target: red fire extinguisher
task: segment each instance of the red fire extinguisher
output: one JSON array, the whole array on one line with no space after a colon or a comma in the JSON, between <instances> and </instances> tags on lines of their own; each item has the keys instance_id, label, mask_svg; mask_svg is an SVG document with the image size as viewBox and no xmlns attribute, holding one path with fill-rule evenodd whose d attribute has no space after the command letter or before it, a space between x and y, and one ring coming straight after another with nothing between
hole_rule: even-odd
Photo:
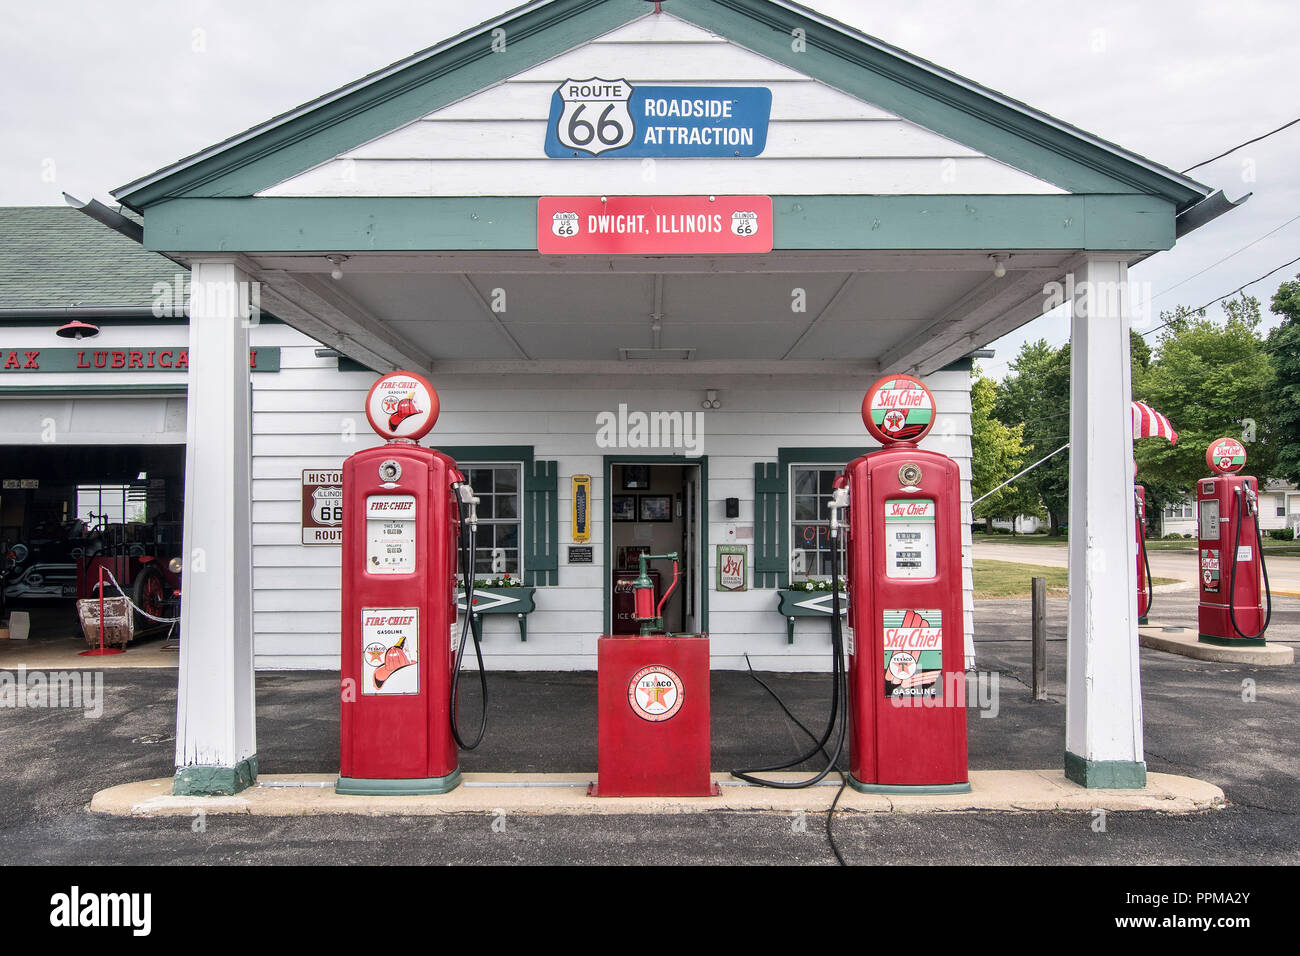
<instances>
[{"instance_id":1,"label":"red fire extinguisher","mask_svg":"<svg viewBox=\"0 0 1300 956\"><path fill-rule=\"evenodd\" d=\"M1207 451L1207 464L1216 475L1198 482L1198 554L1200 568L1198 618L1199 641L1218 645L1264 646L1265 634L1271 620L1271 593L1263 551L1262 534L1259 523L1258 491L1256 478L1238 474L1246 462L1246 448L1235 439L1225 437L1212 442Z\"/></svg>"}]
</instances>

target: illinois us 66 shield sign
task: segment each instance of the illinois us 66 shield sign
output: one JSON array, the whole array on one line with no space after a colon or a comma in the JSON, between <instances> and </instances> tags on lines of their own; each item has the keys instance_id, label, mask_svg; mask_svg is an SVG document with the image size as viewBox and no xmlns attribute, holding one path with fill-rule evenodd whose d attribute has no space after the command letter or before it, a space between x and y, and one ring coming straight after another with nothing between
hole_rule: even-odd
<instances>
[{"instance_id":1,"label":"illinois us 66 shield sign","mask_svg":"<svg viewBox=\"0 0 1300 956\"><path fill-rule=\"evenodd\" d=\"M302 544L306 545L341 544L343 507L342 472L338 470L302 470L301 517Z\"/></svg>"}]
</instances>

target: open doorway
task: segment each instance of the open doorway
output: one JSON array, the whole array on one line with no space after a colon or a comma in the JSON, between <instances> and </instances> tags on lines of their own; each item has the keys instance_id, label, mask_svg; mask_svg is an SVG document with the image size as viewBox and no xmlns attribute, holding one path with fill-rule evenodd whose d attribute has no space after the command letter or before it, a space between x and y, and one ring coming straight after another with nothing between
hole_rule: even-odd
<instances>
[{"instance_id":1,"label":"open doorway","mask_svg":"<svg viewBox=\"0 0 1300 956\"><path fill-rule=\"evenodd\" d=\"M671 633L701 634L707 630L707 588L705 583L707 538L706 492L707 468L704 459L608 458L606 464L607 516L606 634L635 634L639 628L634 616L631 582L638 574L638 554L679 554L679 580L663 608L665 630ZM673 583L671 561L656 561L650 564L650 575L656 586L656 606Z\"/></svg>"},{"instance_id":2,"label":"open doorway","mask_svg":"<svg viewBox=\"0 0 1300 956\"><path fill-rule=\"evenodd\" d=\"M106 597L121 593L155 617L170 618L177 616L179 578L168 564L182 553L185 448L183 444L131 445L65 445L9 446L12 453L0 465L0 619L20 611L28 623L28 645L8 645L9 649L45 644L70 653L86 646L74 602L97 594L100 567L118 583L105 583ZM156 624L137 614L136 633L141 640L175 635L171 626Z\"/></svg>"}]
</instances>

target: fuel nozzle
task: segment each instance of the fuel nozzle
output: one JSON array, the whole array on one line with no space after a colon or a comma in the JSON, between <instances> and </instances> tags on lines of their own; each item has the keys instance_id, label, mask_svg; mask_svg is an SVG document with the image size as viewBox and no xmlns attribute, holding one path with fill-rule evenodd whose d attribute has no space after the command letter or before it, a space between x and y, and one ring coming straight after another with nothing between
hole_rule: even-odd
<instances>
[{"instance_id":1,"label":"fuel nozzle","mask_svg":"<svg viewBox=\"0 0 1300 956\"><path fill-rule=\"evenodd\" d=\"M849 507L850 495L846 477L840 474L834 481L831 499L827 505L830 515L830 527L832 537L837 537L840 528L844 523L841 517L841 512Z\"/></svg>"},{"instance_id":2,"label":"fuel nozzle","mask_svg":"<svg viewBox=\"0 0 1300 956\"><path fill-rule=\"evenodd\" d=\"M1245 500L1248 512L1252 516L1258 516L1258 500L1256 490L1248 484L1244 484L1244 488Z\"/></svg>"},{"instance_id":3,"label":"fuel nozzle","mask_svg":"<svg viewBox=\"0 0 1300 956\"><path fill-rule=\"evenodd\" d=\"M467 480L453 481L452 488L458 497L463 511L468 510L468 523L472 530L477 531L477 506L480 500L474 493Z\"/></svg>"}]
</instances>

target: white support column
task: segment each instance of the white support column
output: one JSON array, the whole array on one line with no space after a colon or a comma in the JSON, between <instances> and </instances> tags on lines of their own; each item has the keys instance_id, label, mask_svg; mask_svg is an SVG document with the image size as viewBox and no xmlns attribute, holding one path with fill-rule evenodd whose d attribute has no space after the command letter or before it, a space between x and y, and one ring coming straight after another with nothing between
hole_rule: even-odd
<instances>
[{"instance_id":1,"label":"white support column","mask_svg":"<svg viewBox=\"0 0 1300 956\"><path fill-rule=\"evenodd\" d=\"M182 577L181 631L174 794L232 794L249 785L257 778L256 758L251 580L250 424L250 380L248 359L250 282L231 259L212 258L193 262L189 338L188 405L184 515L185 566Z\"/></svg>"},{"instance_id":2,"label":"white support column","mask_svg":"<svg viewBox=\"0 0 1300 956\"><path fill-rule=\"evenodd\" d=\"M1071 362L1069 526L1069 604L1068 627L1066 776L1089 788L1140 788L1146 786L1137 627L1131 399L1130 316L1127 264L1114 258L1088 257L1074 277Z\"/></svg>"}]
</instances>

